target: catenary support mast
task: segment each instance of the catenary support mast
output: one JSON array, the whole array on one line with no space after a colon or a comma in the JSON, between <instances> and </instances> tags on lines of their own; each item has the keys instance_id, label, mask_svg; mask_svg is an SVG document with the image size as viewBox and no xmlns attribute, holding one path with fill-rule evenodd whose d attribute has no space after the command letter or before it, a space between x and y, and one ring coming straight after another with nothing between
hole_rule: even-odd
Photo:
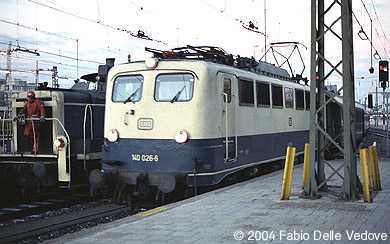
<instances>
[{"instance_id":1,"label":"catenary support mast","mask_svg":"<svg viewBox=\"0 0 390 244\"><path fill-rule=\"evenodd\" d=\"M327 182L335 175L340 175L340 171L344 168L343 184L341 194L334 191L345 199L352 199L356 197L359 184L359 180L357 176L356 162L355 109L354 78L354 69L352 15L352 0L340 0L330 1L329 6L325 6L324 0L311 0L311 72L310 77L311 81L310 102L310 163L309 178L302 194L303 197L318 197L320 191L327 191L332 193L327 186ZM332 101L337 102L334 98L336 94L328 92L325 88L325 80L334 73L336 73L343 78L343 85L337 92L343 91L343 123L344 127L341 135L336 135L333 137L327 133L325 113L326 105ZM329 35L333 35L339 39L341 44L342 54L341 61L334 65L325 55L325 37ZM325 160L324 153L331 143L342 152L344 156L344 163L339 167L335 169ZM340 16L334 20L331 24L326 24L325 17L329 11L334 8L340 9ZM328 165L334 171L327 178L325 174L325 166ZM335 26L341 22L341 35L337 33ZM336 138L343 136L344 145L340 144ZM332 68L325 74L325 64Z\"/></svg>"}]
</instances>

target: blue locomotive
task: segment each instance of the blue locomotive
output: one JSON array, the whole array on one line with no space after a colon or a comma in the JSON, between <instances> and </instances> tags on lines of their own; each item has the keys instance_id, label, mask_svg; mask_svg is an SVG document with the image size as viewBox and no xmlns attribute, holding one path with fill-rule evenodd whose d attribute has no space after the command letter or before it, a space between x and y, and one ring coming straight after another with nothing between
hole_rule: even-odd
<instances>
[{"instance_id":1,"label":"blue locomotive","mask_svg":"<svg viewBox=\"0 0 390 244\"><path fill-rule=\"evenodd\" d=\"M46 111L46 121L41 124L41 131L39 152L31 153L34 141L24 136L23 133L26 121L35 119L23 117L18 121L13 120L24 106L27 100L27 92L15 94L12 98L10 113L6 118L1 119L1 123L6 129L2 130L1 136L4 140L4 146L0 153L0 178L1 184L0 191L2 195L13 195L25 197L36 194L46 188L56 186L67 188L78 186L82 184L87 185L89 172L93 169L100 168L101 152L101 146L103 142L103 129L106 79L108 71L114 64L114 59L107 59L106 65L100 65L98 72L81 77L85 82L78 82L71 89L50 88L43 84L35 92L36 96L43 104Z\"/></svg>"}]
</instances>

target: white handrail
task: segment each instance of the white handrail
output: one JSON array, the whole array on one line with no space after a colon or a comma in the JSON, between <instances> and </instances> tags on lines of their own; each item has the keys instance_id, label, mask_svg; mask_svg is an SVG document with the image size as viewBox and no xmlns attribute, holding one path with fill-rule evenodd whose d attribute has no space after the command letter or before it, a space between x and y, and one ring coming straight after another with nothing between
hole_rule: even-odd
<instances>
[{"instance_id":1,"label":"white handrail","mask_svg":"<svg viewBox=\"0 0 390 244\"><path fill-rule=\"evenodd\" d=\"M227 163L229 157L228 142L228 94L226 93L222 93L225 99L225 154L226 156L224 160L226 164L226 161Z\"/></svg>"},{"instance_id":2,"label":"white handrail","mask_svg":"<svg viewBox=\"0 0 390 244\"><path fill-rule=\"evenodd\" d=\"M237 129L238 121L237 104L237 95L235 94L233 94L234 100L234 107L235 123L235 157L230 161L235 161L237 159L238 155L238 133Z\"/></svg>"},{"instance_id":3,"label":"white handrail","mask_svg":"<svg viewBox=\"0 0 390 244\"><path fill-rule=\"evenodd\" d=\"M87 113L88 107L90 112L91 128L91 138L93 141L93 121L92 106L99 106L103 107L106 105L104 104L86 104L84 113L83 130L83 152L84 158L83 156L84 166L84 170L87 170L86 157L86 129Z\"/></svg>"},{"instance_id":4,"label":"white handrail","mask_svg":"<svg viewBox=\"0 0 390 244\"><path fill-rule=\"evenodd\" d=\"M225 114L226 112L225 121L225 151L226 155L225 159L225 163L230 161L234 161L237 159L238 155L238 128L237 123L238 125L237 104L237 95L233 93L234 101L234 127L235 147L235 157L231 159L229 159L229 147L228 142L229 144L228 135L229 130L228 123L228 103L227 101L228 97L227 93L222 93L222 94L225 98Z\"/></svg>"}]
</instances>

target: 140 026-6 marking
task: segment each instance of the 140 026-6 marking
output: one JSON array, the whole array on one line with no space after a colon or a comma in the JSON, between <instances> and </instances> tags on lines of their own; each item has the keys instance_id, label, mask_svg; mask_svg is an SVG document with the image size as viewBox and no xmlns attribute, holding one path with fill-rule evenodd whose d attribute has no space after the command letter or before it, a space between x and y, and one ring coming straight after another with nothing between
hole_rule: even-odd
<instances>
[{"instance_id":1,"label":"140 026-6 marking","mask_svg":"<svg viewBox=\"0 0 390 244\"><path fill-rule=\"evenodd\" d=\"M132 159L133 161L146 162L158 162L159 158L158 155L139 154L132 154Z\"/></svg>"}]
</instances>

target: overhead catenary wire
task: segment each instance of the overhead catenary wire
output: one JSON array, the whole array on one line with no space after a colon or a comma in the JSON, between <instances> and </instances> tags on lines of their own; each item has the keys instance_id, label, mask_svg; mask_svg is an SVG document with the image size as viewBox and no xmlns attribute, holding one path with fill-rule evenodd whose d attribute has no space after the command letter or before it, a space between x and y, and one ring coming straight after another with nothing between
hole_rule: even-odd
<instances>
[{"instance_id":1,"label":"overhead catenary wire","mask_svg":"<svg viewBox=\"0 0 390 244\"><path fill-rule=\"evenodd\" d=\"M371 0L374 11L375 14L380 27L381 27L381 29L384 35L386 41L390 44L390 42L388 38L387 37L382 25L377 13L375 6L373 2L373 0Z\"/></svg>"},{"instance_id":2,"label":"overhead catenary wire","mask_svg":"<svg viewBox=\"0 0 390 244\"><path fill-rule=\"evenodd\" d=\"M100 65L105 63L102 62L98 62L93 60L81 59L80 58L78 59L74 57L70 56L62 55L63 54L58 54L42 50L38 49L36 49L34 50L40 53L44 53L53 56L65 58L72 60L77 60L81 62L85 62L97 64ZM1 42L0 40L0 44L6 44L8 43ZM20 45L17 47L27 48L22 46L21 46Z\"/></svg>"},{"instance_id":3,"label":"overhead catenary wire","mask_svg":"<svg viewBox=\"0 0 390 244\"><path fill-rule=\"evenodd\" d=\"M205 4L211 8L224 15L230 19L236 22L238 22L246 29L253 31L262 35L265 36L265 33L262 32L258 30L258 27L254 25L255 24L251 21L247 21L249 22L247 23L237 18L235 18L226 13L226 0L224 10L220 10L211 4L204 0L198 0Z\"/></svg>"},{"instance_id":4,"label":"overhead catenary wire","mask_svg":"<svg viewBox=\"0 0 390 244\"><path fill-rule=\"evenodd\" d=\"M381 28L384 35L384 39L390 44L389 40L388 40L382 26L381 21L380 21L376 11L375 6L372 0L371 0L373 8L374 8L374 12L377 18L377 20ZM382 41L380 37L379 33L374 24L373 26L378 38L382 45L383 49L383 50L386 54L387 57L389 57L389 56L386 50L385 46ZM361 0L362 5L364 8L372 24L372 18L369 11L368 10L365 3ZM357 19L357 18L353 12L354 17L357 21L361 28L363 29L363 27ZM371 40L368 38L372 44L372 42L374 40ZM376 51L378 50L371 44L373 46Z\"/></svg>"},{"instance_id":5,"label":"overhead catenary wire","mask_svg":"<svg viewBox=\"0 0 390 244\"><path fill-rule=\"evenodd\" d=\"M121 31L129 34L133 37L142 39L147 40L158 42L165 44L167 44L165 42L145 36L144 34L141 35L139 31L131 31L127 29L122 28L103 23L99 20L98 21L91 19L63 10L54 7L40 2L35 0L26 0L28 1L39 5L48 8L59 12L82 20L103 26L117 31Z\"/></svg>"},{"instance_id":6,"label":"overhead catenary wire","mask_svg":"<svg viewBox=\"0 0 390 244\"><path fill-rule=\"evenodd\" d=\"M77 68L78 67L80 69L87 70L96 71L96 68L94 68L83 66L79 66L67 63L62 62L58 62L45 60L41 60L40 59L39 64L43 64L58 65L69 67ZM33 59L26 57L22 57L16 56L12 58L23 60L24 63L36 64L37 59ZM5 54L1 54L2 56L6 56ZM17 63L17 65L20 65L20 63Z\"/></svg>"},{"instance_id":7,"label":"overhead catenary wire","mask_svg":"<svg viewBox=\"0 0 390 244\"><path fill-rule=\"evenodd\" d=\"M68 53L70 54L77 55L77 53L76 52L64 50L48 46L39 44L39 45L35 43L24 40L18 42L21 42L34 45L40 47L57 51L64 53ZM115 54L122 55L128 54L124 51L118 50L118 52L110 49L107 49L95 46L98 50L107 51L108 51ZM14 38L10 36L5 36L0 34L0 38L3 38L8 40L12 40ZM79 53L78 55L82 57L89 58L91 58L86 55L84 55ZM1 44L6 44L4 43L0 41ZM97 62L95 61L89 60L92 62ZM88 46L90 46L89 43ZM123 53L118 53L121 52Z\"/></svg>"},{"instance_id":8,"label":"overhead catenary wire","mask_svg":"<svg viewBox=\"0 0 390 244\"><path fill-rule=\"evenodd\" d=\"M42 33L48 35L57 37L62 39L74 41L78 41L86 45L90 46L93 44L89 43L84 43L79 41L80 40L78 39L66 36L51 32L42 30L28 26L19 24L9 21L2 19L0 19L0 22L20 27L34 31ZM133 44L129 44L131 45L137 49L143 50L142 49L142 48L137 46ZM107 50L100 47L97 47L97 48L102 50L107 51ZM110 50L108 50L108 51L112 51Z\"/></svg>"}]
</instances>

